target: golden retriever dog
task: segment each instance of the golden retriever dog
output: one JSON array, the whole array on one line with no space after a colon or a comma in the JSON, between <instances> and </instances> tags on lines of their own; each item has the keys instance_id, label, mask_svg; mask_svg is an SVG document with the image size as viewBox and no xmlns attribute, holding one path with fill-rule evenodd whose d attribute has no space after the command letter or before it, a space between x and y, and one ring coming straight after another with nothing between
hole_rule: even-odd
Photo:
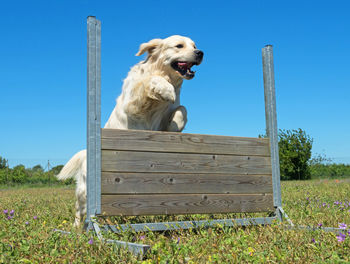
<instances>
[{"instance_id":1,"label":"golden retriever dog","mask_svg":"<svg viewBox=\"0 0 350 264\"><path fill-rule=\"evenodd\" d=\"M185 107L180 105L180 92L183 79L191 80L195 75L195 72L191 70L192 66L201 64L203 57L203 52L197 48L194 42L189 38L177 35L162 39L154 39L141 45L139 50L137 56L147 53L146 59L133 66L124 81L121 95L118 97L116 105L104 127L106 128L121 129L131 129L164 131L181 132L185 127L187 120L187 112ZM86 212L86 150L82 150L73 156L63 168L57 177L61 180L73 177L77 180L76 195L76 214L74 226L79 227Z\"/></svg>"}]
</instances>

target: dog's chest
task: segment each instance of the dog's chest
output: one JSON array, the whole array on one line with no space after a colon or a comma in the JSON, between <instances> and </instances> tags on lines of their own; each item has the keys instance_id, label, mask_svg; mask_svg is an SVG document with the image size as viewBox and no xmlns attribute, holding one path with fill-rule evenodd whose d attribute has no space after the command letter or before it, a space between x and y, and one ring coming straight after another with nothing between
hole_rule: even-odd
<instances>
[{"instance_id":1,"label":"dog's chest","mask_svg":"<svg viewBox=\"0 0 350 264\"><path fill-rule=\"evenodd\" d=\"M167 104L163 104L165 105L159 105L153 108L148 109L147 111L143 111L141 115L134 116L130 116L128 124L128 129L154 130L156 131L163 130L164 130L166 125L166 120L169 120L170 115L171 111L171 106Z\"/></svg>"}]
</instances>

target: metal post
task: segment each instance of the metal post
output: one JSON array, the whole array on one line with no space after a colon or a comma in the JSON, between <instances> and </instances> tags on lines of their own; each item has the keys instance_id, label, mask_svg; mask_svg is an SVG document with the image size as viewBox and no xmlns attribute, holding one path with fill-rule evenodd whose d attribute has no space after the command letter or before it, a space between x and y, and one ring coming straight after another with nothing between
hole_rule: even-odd
<instances>
[{"instance_id":1,"label":"metal post","mask_svg":"<svg viewBox=\"0 0 350 264\"><path fill-rule=\"evenodd\" d=\"M101 125L101 101L100 97L101 83L101 22L91 15L87 19L87 209L86 226L88 229L92 228L92 222L91 217L101 213L101 147L101 137L100 133Z\"/></svg>"},{"instance_id":2,"label":"metal post","mask_svg":"<svg viewBox=\"0 0 350 264\"><path fill-rule=\"evenodd\" d=\"M279 158L278 141L278 134L277 121L276 108L275 85L274 74L273 53L273 49L272 45L267 45L262 49L263 71L265 102L266 128L267 136L269 137L270 141L271 160L272 172L273 190L274 204L275 208L282 207L281 191ZM277 214L280 219L282 217L280 213Z\"/></svg>"}]
</instances>

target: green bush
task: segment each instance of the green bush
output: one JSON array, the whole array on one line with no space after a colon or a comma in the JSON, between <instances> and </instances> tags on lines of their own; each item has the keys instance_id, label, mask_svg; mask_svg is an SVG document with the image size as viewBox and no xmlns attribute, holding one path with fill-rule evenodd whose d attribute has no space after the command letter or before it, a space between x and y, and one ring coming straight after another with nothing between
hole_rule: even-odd
<instances>
[{"instance_id":1,"label":"green bush","mask_svg":"<svg viewBox=\"0 0 350 264\"><path fill-rule=\"evenodd\" d=\"M311 174L310 170L309 161L311 157L311 152L313 140L307 133L300 128L296 130L279 130L279 150L280 160L281 180L302 180L311 179Z\"/></svg>"},{"instance_id":2,"label":"green bush","mask_svg":"<svg viewBox=\"0 0 350 264\"><path fill-rule=\"evenodd\" d=\"M28 174L24 166L25 165L19 165L15 167L14 167L11 174L11 181L14 183L19 183L21 184L26 182L26 178L28 177Z\"/></svg>"},{"instance_id":3,"label":"green bush","mask_svg":"<svg viewBox=\"0 0 350 264\"><path fill-rule=\"evenodd\" d=\"M8 174L5 169L0 169L0 184L7 184L8 182Z\"/></svg>"},{"instance_id":4,"label":"green bush","mask_svg":"<svg viewBox=\"0 0 350 264\"><path fill-rule=\"evenodd\" d=\"M280 129L278 135L278 139L280 166L281 180L302 180L311 179L311 174L310 170L309 161L311 157L311 152L313 140L307 133L300 128L296 130L286 130ZM267 138L266 134L264 135L259 135L259 137Z\"/></svg>"}]
</instances>

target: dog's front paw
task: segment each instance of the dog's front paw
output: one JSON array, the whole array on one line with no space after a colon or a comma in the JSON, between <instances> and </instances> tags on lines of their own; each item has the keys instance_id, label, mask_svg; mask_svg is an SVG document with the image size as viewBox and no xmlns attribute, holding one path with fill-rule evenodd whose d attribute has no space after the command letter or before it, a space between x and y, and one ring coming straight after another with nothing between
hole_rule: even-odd
<instances>
[{"instance_id":1,"label":"dog's front paw","mask_svg":"<svg viewBox=\"0 0 350 264\"><path fill-rule=\"evenodd\" d=\"M167 81L163 78L159 76L153 76L151 80L150 86L151 90L151 92L156 98L173 103L175 102L176 98L175 88Z\"/></svg>"}]
</instances>

